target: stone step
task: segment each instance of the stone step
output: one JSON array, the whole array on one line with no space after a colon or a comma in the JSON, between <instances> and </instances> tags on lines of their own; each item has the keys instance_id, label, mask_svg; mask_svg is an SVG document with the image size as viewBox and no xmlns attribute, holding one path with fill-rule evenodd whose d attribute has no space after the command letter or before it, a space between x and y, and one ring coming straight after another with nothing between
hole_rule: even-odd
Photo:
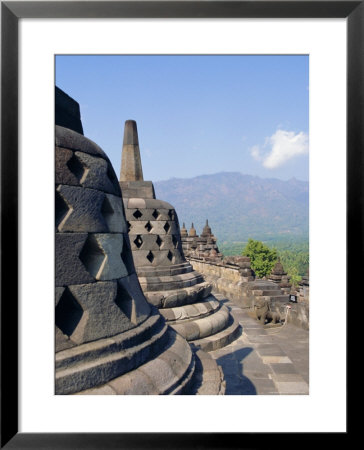
<instances>
[{"instance_id":1,"label":"stone step","mask_svg":"<svg viewBox=\"0 0 364 450\"><path fill-rule=\"evenodd\" d=\"M195 358L191 348L182 337L169 328L167 334L169 339L166 348L155 358L141 365L137 369L115 378L102 386L77 393L80 395L91 395L98 394L103 395L107 394L116 395L171 395L182 394L185 389L190 385L195 369Z\"/></svg>"},{"instance_id":2,"label":"stone step","mask_svg":"<svg viewBox=\"0 0 364 450\"><path fill-rule=\"evenodd\" d=\"M194 341L197 339L201 339L215 334L225 329L229 321L230 314L228 309L223 305L218 311L206 317L192 321L175 323L170 323L170 326L188 341Z\"/></svg>"},{"instance_id":3,"label":"stone step","mask_svg":"<svg viewBox=\"0 0 364 450\"><path fill-rule=\"evenodd\" d=\"M194 286L205 281L202 275L194 272L182 274L172 276L144 277L139 277L139 281L143 291L153 292L154 291L162 291L178 289L182 289L188 287Z\"/></svg>"},{"instance_id":4,"label":"stone step","mask_svg":"<svg viewBox=\"0 0 364 450\"><path fill-rule=\"evenodd\" d=\"M80 364L91 362L107 355L111 355L114 353L127 352L131 351L135 353L146 341L152 342L157 341L158 337L165 332L166 326L157 309L154 308L150 317L140 325L128 331L112 337L90 342L82 345L58 352L55 357L55 367L57 371L71 368Z\"/></svg>"},{"instance_id":5,"label":"stone step","mask_svg":"<svg viewBox=\"0 0 364 450\"><path fill-rule=\"evenodd\" d=\"M203 301L188 305L184 305L180 307L159 309L161 315L165 318L168 325L170 322L177 323L192 321L198 319L208 316L216 312L220 307L220 303L212 294L205 299Z\"/></svg>"},{"instance_id":6,"label":"stone step","mask_svg":"<svg viewBox=\"0 0 364 450\"><path fill-rule=\"evenodd\" d=\"M170 276L183 274L185 273L189 273L193 271L192 265L188 261L180 264L174 264L171 266L167 266L153 267L143 266L136 268L138 277L161 276Z\"/></svg>"},{"instance_id":7,"label":"stone step","mask_svg":"<svg viewBox=\"0 0 364 450\"><path fill-rule=\"evenodd\" d=\"M188 386L184 389L183 393L189 395L222 395L225 393L226 383L222 369L210 355L202 350L192 346L195 354L195 372Z\"/></svg>"},{"instance_id":8,"label":"stone step","mask_svg":"<svg viewBox=\"0 0 364 450\"><path fill-rule=\"evenodd\" d=\"M195 340L190 342L190 344L194 344L195 346L200 348L205 351L211 351L216 350L223 347L227 345L239 337L242 331L238 321L230 315L229 320L227 327L223 330L213 335L209 336L205 338Z\"/></svg>"},{"instance_id":9,"label":"stone step","mask_svg":"<svg viewBox=\"0 0 364 450\"><path fill-rule=\"evenodd\" d=\"M143 292L149 303L159 308L170 308L190 304L201 301L210 295L213 286L209 283L204 281L191 287L187 287L183 289L175 290L165 290L149 292L150 291L143 291Z\"/></svg>"},{"instance_id":10,"label":"stone step","mask_svg":"<svg viewBox=\"0 0 364 450\"><path fill-rule=\"evenodd\" d=\"M127 372L134 371L137 367L160 354L166 346L170 337L168 333L168 328L162 319L163 327L156 332L152 337L137 345L123 349L123 336L119 335L112 338L104 339L92 342L60 352L56 356L56 367L55 386L56 394L72 394L90 388L94 385L96 379L102 384L106 383L110 380Z\"/></svg>"}]
</instances>

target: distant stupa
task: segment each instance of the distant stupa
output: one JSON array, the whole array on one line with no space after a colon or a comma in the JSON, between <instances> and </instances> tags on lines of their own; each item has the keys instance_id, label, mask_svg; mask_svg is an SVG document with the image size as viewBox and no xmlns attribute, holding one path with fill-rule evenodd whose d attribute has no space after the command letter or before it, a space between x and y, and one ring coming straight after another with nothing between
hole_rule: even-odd
<instances>
[{"instance_id":1,"label":"distant stupa","mask_svg":"<svg viewBox=\"0 0 364 450\"><path fill-rule=\"evenodd\" d=\"M123 194L126 218L128 222L130 240L135 264L140 283L147 300L153 305L157 306L169 325L189 341L206 350L216 349L227 344L239 334L239 324L231 316L228 309L211 294L212 285L206 281L202 275L194 270L190 263L185 259L182 248L180 228L176 212L172 205L164 201L156 199L152 181L143 180L136 121L127 121L125 125L120 183Z\"/></svg>"}]
</instances>

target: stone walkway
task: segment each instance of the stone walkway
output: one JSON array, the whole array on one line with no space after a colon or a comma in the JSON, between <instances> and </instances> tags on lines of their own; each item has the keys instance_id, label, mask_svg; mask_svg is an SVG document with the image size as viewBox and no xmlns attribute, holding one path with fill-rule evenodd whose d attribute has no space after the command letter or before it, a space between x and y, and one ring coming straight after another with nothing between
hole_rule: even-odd
<instances>
[{"instance_id":1,"label":"stone walkway","mask_svg":"<svg viewBox=\"0 0 364 450\"><path fill-rule=\"evenodd\" d=\"M239 322L242 328L242 333L240 337L227 346L209 353L223 369L226 382L226 395L250 395L309 394L309 332L292 325L288 324L282 329L278 328L264 329L262 325L247 314L247 310L241 309L229 300L223 300L224 304L230 309L232 314ZM223 298L219 294L215 294L218 299Z\"/></svg>"}]
</instances>

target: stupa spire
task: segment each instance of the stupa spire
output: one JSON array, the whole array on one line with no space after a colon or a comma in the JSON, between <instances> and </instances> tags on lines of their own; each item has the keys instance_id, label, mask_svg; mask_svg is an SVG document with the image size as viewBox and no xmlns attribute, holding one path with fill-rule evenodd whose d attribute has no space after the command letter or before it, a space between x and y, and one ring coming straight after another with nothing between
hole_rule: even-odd
<instances>
[{"instance_id":1,"label":"stupa spire","mask_svg":"<svg viewBox=\"0 0 364 450\"><path fill-rule=\"evenodd\" d=\"M140 153L138 138L137 126L135 120L127 120L125 123L123 143L122 156L121 170L120 175L120 181L143 181L143 174Z\"/></svg>"}]
</instances>

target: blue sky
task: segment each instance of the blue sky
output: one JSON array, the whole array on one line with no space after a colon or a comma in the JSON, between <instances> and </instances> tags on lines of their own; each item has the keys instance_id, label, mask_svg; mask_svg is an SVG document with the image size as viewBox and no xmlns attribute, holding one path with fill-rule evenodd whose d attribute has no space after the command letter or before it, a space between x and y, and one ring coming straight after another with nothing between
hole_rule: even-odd
<instances>
[{"instance_id":1,"label":"blue sky","mask_svg":"<svg viewBox=\"0 0 364 450\"><path fill-rule=\"evenodd\" d=\"M154 181L232 171L269 178L308 180L309 69L309 56L228 56L224 55L202 56L162 56L146 55L124 56L120 55L96 56L56 56L56 85L77 101L80 105L85 136L95 141L109 156L116 172L119 176L124 123L131 118L137 121L144 179Z\"/></svg>"}]
</instances>

